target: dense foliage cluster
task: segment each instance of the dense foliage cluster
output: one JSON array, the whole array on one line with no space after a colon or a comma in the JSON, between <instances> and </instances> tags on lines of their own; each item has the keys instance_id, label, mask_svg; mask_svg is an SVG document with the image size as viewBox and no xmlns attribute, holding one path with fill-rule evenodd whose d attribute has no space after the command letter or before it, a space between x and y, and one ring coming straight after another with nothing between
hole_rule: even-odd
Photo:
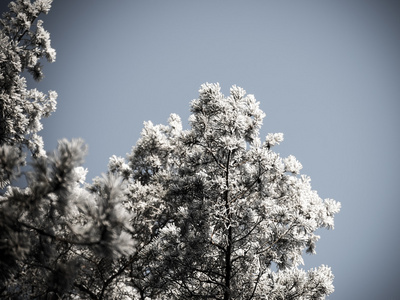
<instances>
[{"instance_id":1,"label":"dense foliage cluster","mask_svg":"<svg viewBox=\"0 0 400 300\"><path fill-rule=\"evenodd\" d=\"M43 73L40 59L45 56L49 62L54 62L57 53L51 46L49 33L43 27L43 22L37 19L41 13L48 13L51 6L51 1L37 1L32 4L28 1L11 2L9 6L10 11L5 13L0 21L1 30L0 35L0 109L1 113L0 126L0 143L16 147L26 146L36 156L45 155L42 138L36 133L42 129L41 118L48 116L55 111L57 92L50 91L47 95L35 89L28 90L26 80L21 74L26 71L33 75L34 80L39 80L43 78Z\"/></svg>"},{"instance_id":2,"label":"dense foliage cluster","mask_svg":"<svg viewBox=\"0 0 400 300\"><path fill-rule=\"evenodd\" d=\"M55 60L55 51L51 48L49 35L43 28L38 16L49 11L52 0L18 1L10 3L10 12L3 15L0 34L1 99L0 144L0 180L3 189L0 196L0 297L23 299L246 299L323 299L333 291L333 275L326 265L307 271L301 269L303 251L314 253L319 236L315 233L318 228L334 228L334 215L340 210L340 203L330 199L321 199L311 187L309 177L300 174L302 166L294 156L283 158L272 149L284 140L282 134L268 134L263 142L258 134L264 115L253 95L248 95L241 87L233 86L228 97L222 95L219 84L202 84L198 98L191 102L190 129L184 131L179 116L172 114L167 125L156 125L146 121L140 138L126 158L111 156L107 174L96 178L89 184L85 182L86 170L81 166L87 149L82 140L61 140L53 153L45 154L39 132L41 128L40 119L55 110L57 93L51 91L46 95L36 90L27 90L22 71L27 70L38 80L43 76L39 59L44 56L50 61ZM21 173L20 168L25 165L27 152L33 154L30 171ZM23 175L27 178L27 187L11 185Z\"/></svg>"}]
</instances>

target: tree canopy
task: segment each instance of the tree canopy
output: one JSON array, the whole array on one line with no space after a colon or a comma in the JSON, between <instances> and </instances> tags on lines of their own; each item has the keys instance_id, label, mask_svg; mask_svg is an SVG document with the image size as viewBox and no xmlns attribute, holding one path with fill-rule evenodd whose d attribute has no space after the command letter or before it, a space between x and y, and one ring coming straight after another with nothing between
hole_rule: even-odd
<instances>
[{"instance_id":1,"label":"tree canopy","mask_svg":"<svg viewBox=\"0 0 400 300\"><path fill-rule=\"evenodd\" d=\"M0 21L0 85L1 90L0 175L0 296L11 298L76 299L80 298L103 299L322 299L333 292L333 276L329 267L323 266L307 271L301 270L303 252L314 254L318 239L317 228L334 228L334 215L340 211L340 203L330 199L323 200L311 187L310 178L301 173L302 165L294 156L282 157L273 149L283 141L283 133L274 133L261 140L259 132L264 116L254 96L237 86L231 86L229 97L222 95L219 84L204 83L199 90L199 97L191 102L190 127L184 131L179 115L171 114L167 126L145 122L140 138L126 158L111 156L107 173L95 178L91 184L86 182L86 171L82 166L87 147L82 140L61 140L53 153L45 153L42 140L38 133L42 127L39 119L49 116L56 108L57 93L51 90L47 95L34 89L28 91L23 72L28 71L37 81L43 77L40 59L44 57L51 62L55 60L55 51L51 47L49 34L38 17L50 10L52 0L18 1L9 4L10 11ZM32 156L30 167L22 173L20 168L26 164L27 154ZM27 181L26 188L14 185L23 175Z\"/></svg>"}]
</instances>

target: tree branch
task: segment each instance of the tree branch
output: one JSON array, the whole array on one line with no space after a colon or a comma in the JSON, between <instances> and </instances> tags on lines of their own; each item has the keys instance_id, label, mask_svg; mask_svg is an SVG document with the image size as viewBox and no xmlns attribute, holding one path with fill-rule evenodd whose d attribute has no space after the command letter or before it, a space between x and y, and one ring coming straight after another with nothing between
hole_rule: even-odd
<instances>
[{"instance_id":1,"label":"tree branch","mask_svg":"<svg viewBox=\"0 0 400 300\"><path fill-rule=\"evenodd\" d=\"M76 245L85 246L91 246L99 244L101 241L101 239L94 241L87 241L89 242L81 241L75 241L68 239L63 238L47 232L42 229L36 227L24 222L20 221L18 221L19 224L27 228L34 230L41 235L46 236L58 241Z\"/></svg>"}]
</instances>

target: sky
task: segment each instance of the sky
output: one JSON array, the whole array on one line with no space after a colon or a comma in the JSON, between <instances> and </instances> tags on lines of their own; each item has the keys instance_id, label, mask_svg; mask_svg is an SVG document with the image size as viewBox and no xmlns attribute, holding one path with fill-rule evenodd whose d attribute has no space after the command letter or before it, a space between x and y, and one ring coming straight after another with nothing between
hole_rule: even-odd
<instances>
[{"instance_id":1,"label":"sky","mask_svg":"<svg viewBox=\"0 0 400 300\"><path fill-rule=\"evenodd\" d=\"M335 276L335 291L328 299L397 299L400 292L400 237L399 160L400 138L400 2L385 0L337 0L193 1L160 1L55 0L49 14L43 18L45 27L51 34L52 46L57 50L57 61L52 64L45 64L43 82L30 84L42 91L56 90L59 95L57 111L45 121L42 132L47 150L56 149L58 139L82 137L90 148L85 164L89 171L89 179L106 171L110 155L126 156L139 137L144 121L166 124L170 113L178 113L187 129L191 99L197 98L200 85L206 82L219 82L225 95L229 94L229 87L236 84L255 96L266 115L260 136L283 131L286 140L274 149L284 157L293 154L303 165L302 173L311 176L313 187L322 198L332 198L342 203L342 211L335 217L335 230L321 230L316 255L305 257L304 270L324 264L330 266ZM0 9L5 10L7 1L2 0Z\"/></svg>"}]
</instances>

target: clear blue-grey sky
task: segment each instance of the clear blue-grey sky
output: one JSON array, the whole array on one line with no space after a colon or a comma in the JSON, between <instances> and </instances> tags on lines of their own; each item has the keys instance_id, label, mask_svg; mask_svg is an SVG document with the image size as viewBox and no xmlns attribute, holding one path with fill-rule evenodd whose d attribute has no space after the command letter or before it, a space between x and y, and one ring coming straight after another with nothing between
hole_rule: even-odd
<instances>
[{"instance_id":1,"label":"clear blue-grey sky","mask_svg":"<svg viewBox=\"0 0 400 300\"><path fill-rule=\"evenodd\" d=\"M400 3L396 1L378 0L228 1L160 1L55 0L51 11L44 19L44 26L51 33L52 43L57 51L57 62L45 66L45 79L35 86L43 91L56 90L59 95L57 112L44 122L43 134L47 150L53 150L61 138L82 137L90 147L85 166L89 168L89 178L99 175L106 170L108 159L113 154L124 156L138 140L143 121L151 120L155 123L166 123L170 112L179 114L187 127L190 101L197 97L200 85L205 82L219 82L227 95L231 85L236 84L255 95L266 115L261 135L271 132L284 132L286 141L275 149L283 156L294 154L304 166L303 173L311 176L313 188L324 198L334 198L342 203L342 211L337 215L335 231L321 231L321 239L317 245L317 255L306 257L305 269L325 264L331 266L335 276L335 292L328 299L398 299L400 294L400 237L399 160L400 138L399 134L400 90ZM7 1L2 0L3 11Z\"/></svg>"}]
</instances>

